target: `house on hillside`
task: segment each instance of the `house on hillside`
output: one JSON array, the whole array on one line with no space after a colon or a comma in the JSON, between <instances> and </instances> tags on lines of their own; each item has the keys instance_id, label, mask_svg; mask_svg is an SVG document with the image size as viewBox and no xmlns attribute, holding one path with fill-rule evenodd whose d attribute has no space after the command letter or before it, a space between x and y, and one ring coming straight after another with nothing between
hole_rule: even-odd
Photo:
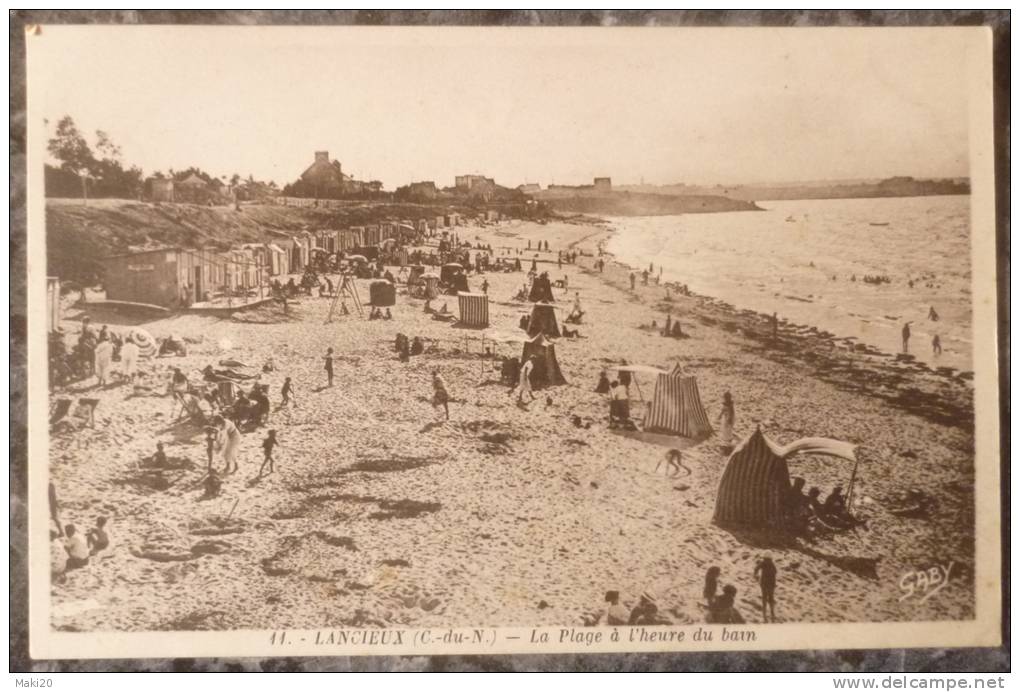
<instances>
[{"instance_id":1,"label":"house on hillside","mask_svg":"<svg viewBox=\"0 0 1020 692\"><path fill-rule=\"evenodd\" d=\"M307 197L333 199L349 196L363 196L382 193L382 182L377 180L367 181L357 180L343 172L341 162L330 159L328 151L316 151L311 165L302 173L298 182L289 193L301 197Z\"/></svg>"}]
</instances>

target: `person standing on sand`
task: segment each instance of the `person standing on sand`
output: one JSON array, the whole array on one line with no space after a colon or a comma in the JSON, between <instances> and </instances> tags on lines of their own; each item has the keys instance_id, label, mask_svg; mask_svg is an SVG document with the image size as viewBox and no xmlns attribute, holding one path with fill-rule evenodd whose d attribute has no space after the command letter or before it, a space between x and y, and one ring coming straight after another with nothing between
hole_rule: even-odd
<instances>
[{"instance_id":1,"label":"person standing on sand","mask_svg":"<svg viewBox=\"0 0 1020 692\"><path fill-rule=\"evenodd\" d=\"M334 379L333 358L333 350L330 346L327 350L325 358L325 364L324 368L327 375L328 382L327 386L332 388Z\"/></svg>"},{"instance_id":2,"label":"person standing on sand","mask_svg":"<svg viewBox=\"0 0 1020 692\"><path fill-rule=\"evenodd\" d=\"M941 340L939 334L934 334L932 341L932 351L933 355L941 355L942 351Z\"/></svg>"},{"instance_id":3,"label":"person standing on sand","mask_svg":"<svg viewBox=\"0 0 1020 692\"><path fill-rule=\"evenodd\" d=\"M217 440L217 428L210 426L205 428L206 453L207 455L207 471L212 471L214 453L216 448Z\"/></svg>"},{"instance_id":4,"label":"person standing on sand","mask_svg":"<svg viewBox=\"0 0 1020 692\"><path fill-rule=\"evenodd\" d=\"M99 342L94 351L94 368L97 379L97 386L105 386L108 382L112 366L112 361L114 348L108 334L104 333L100 338Z\"/></svg>"},{"instance_id":5,"label":"person standing on sand","mask_svg":"<svg viewBox=\"0 0 1020 692\"><path fill-rule=\"evenodd\" d=\"M524 363L520 369L519 376L519 381L517 391L517 404L523 407L525 405L523 399L525 392L529 395L530 399L528 403L536 398L531 389L531 375L537 357L533 353Z\"/></svg>"},{"instance_id":6,"label":"person standing on sand","mask_svg":"<svg viewBox=\"0 0 1020 692\"><path fill-rule=\"evenodd\" d=\"M233 422L218 415L214 420L218 428L219 432L217 442L220 449L222 449L225 466L224 473L227 474L238 471L239 467L236 459L241 440L241 434Z\"/></svg>"},{"instance_id":7,"label":"person standing on sand","mask_svg":"<svg viewBox=\"0 0 1020 692\"><path fill-rule=\"evenodd\" d=\"M717 566L710 566L707 571L705 577L705 581L702 594L706 604L711 609L717 596L718 588L718 580L722 570Z\"/></svg>"},{"instance_id":8,"label":"person standing on sand","mask_svg":"<svg viewBox=\"0 0 1020 692\"><path fill-rule=\"evenodd\" d=\"M902 344L904 353L909 353L909 342L911 335L910 322L906 322L903 326L901 334L902 334Z\"/></svg>"},{"instance_id":9,"label":"person standing on sand","mask_svg":"<svg viewBox=\"0 0 1020 692\"><path fill-rule=\"evenodd\" d=\"M721 422L720 441L723 448L726 452L732 451L733 443L733 429L735 421L735 409L733 399L731 394L728 390L723 397L723 406L717 421Z\"/></svg>"},{"instance_id":10,"label":"person standing on sand","mask_svg":"<svg viewBox=\"0 0 1020 692\"><path fill-rule=\"evenodd\" d=\"M632 271L629 276L630 282L630 286L631 290L635 290L636 280L636 274Z\"/></svg>"},{"instance_id":11,"label":"person standing on sand","mask_svg":"<svg viewBox=\"0 0 1020 692\"><path fill-rule=\"evenodd\" d=\"M138 345L134 343L133 337L129 334L126 338L125 342L121 348L121 357L123 368L123 376L128 382L133 383L137 374L137 363L140 352Z\"/></svg>"},{"instance_id":12,"label":"person standing on sand","mask_svg":"<svg viewBox=\"0 0 1020 692\"><path fill-rule=\"evenodd\" d=\"M269 464L269 473L275 473L275 461L272 456L273 448L280 446L276 438L276 432L273 428L267 431L267 435L262 444L264 455L264 459L258 473L258 478L261 479L267 463Z\"/></svg>"},{"instance_id":13,"label":"person standing on sand","mask_svg":"<svg viewBox=\"0 0 1020 692\"><path fill-rule=\"evenodd\" d=\"M449 420L449 407L448 409L449 395L445 382L438 370L434 370L432 374L433 398L432 402L434 407L441 405L443 406L446 420Z\"/></svg>"},{"instance_id":14,"label":"person standing on sand","mask_svg":"<svg viewBox=\"0 0 1020 692\"><path fill-rule=\"evenodd\" d=\"M619 383L625 390L627 399L630 400L630 392L629 388L631 383L632 377L630 371L626 369L620 369L618 372L618 377ZM623 367L628 365L627 359L621 360Z\"/></svg>"},{"instance_id":15,"label":"person standing on sand","mask_svg":"<svg viewBox=\"0 0 1020 692\"><path fill-rule=\"evenodd\" d=\"M282 400L280 406L281 409L293 402L295 407L297 406L296 399L292 399L294 391L292 385L292 381L290 377L286 377L283 385L281 389Z\"/></svg>"},{"instance_id":16,"label":"person standing on sand","mask_svg":"<svg viewBox=\"0 0 1020 692\"><path fill-rule=\"evenodd\" d=\"M768 623L770 614L772 622L775 622L775 591L777 579L777 569L772 559L766 556L761 558L757 563L754 570L754 578L759 583L761 591L763 621ZM768 606L770 613L765 613Z\"/></svg>"}]
</instances>

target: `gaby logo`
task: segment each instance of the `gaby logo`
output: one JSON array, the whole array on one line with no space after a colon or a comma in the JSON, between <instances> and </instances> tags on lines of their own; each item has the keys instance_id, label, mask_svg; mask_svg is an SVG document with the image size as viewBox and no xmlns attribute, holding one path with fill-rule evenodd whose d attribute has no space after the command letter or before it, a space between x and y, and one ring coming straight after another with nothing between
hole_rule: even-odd
<instances>
[{"instance_id":1,"label":"gaby logo","mask_svg":"<svg viewBox=\"0 0 1020 692\"><path fill-rule=\"evenodd\" d=\"M901 576L899 583L900 588L905 594L899 598L900 603L913 597L919 597L918 603L923 603L940 591L948 584L955 563L951 561L945 565L937 565L924 570L908 572Z\"/></svg>"}]
</instances>

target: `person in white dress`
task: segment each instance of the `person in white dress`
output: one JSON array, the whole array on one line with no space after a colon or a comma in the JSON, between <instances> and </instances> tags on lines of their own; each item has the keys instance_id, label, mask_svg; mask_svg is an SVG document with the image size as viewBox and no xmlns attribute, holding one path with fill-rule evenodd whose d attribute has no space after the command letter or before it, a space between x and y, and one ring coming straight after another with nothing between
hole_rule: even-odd
<instances>
[{"instance_id":1,"label":"person in white dress","mask_svg":"<svg viewBox=\"0 0 1020 692\"><path fill-rule=\"evenodd\" d=\"M100 340L94 351L94 366L99 386L103 386L107 384L111 372L113 359L114 347L107 334L103 334Z\"/></svg>"},{"instance_id":2,"label":"person in white dress","mask_svg":"<svg viewBox=\"0 0 1020 692\"><path fill-rule=\"evenodd\" d=\"M140 352L138 345L134 343L133 338L129 335L125 338L125 342L121 348L121 359L123 370L123 375L129 382L133 382L136 376L137 363Z\"/></svg>"},{"instance_id":3,"label":"person in white dress","mask_svg":"<svg viewBox=\"0 0 1020 692\"><path fill-rule=\"evenodd\" d=\"M735 411L732 394L728 391L724 393L722 409L718 418L721 423L720 436L720 441L724 450L733 448L733 429L735 421Z\"/></svg>"},{"instance_id":4,"label":"person in white dress","mask_svg":"<svg viewBox=\"0 0 1020 692\"><path fill-rule=\"evenodd\" d=\"M517 403L523 405L524 403L523 397L526 393L530 398L529 403L535 399L534 395L531 388L531 382L530 378L533 370L536 357L532 355L525 361L520 370L519 383L517 390Z\"/></svg>"},{"instance_id":5,"label":"person in white dress","mask_svg":"<svg viewBox=\"0 0 1020 692\"><path fill-rule=\"evenodd\" d=\"M218 448L222 450L225 466L224 474L238 471L237 456L241 441L241 434L233 422L218 415L215 422L219 430L217 441Z\"/></svg>"}]
</instances>

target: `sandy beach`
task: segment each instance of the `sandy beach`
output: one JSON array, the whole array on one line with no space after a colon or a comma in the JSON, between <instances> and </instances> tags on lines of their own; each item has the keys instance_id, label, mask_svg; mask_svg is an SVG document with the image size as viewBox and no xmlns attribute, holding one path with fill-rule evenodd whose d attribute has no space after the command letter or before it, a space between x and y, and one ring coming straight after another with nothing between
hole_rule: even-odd
<instances>
[{"instance_id":1,"label":"sandy beach","mask_svg":"<svg viewBox=\"0 0 1020 692\"><path fill-rule=\"evenodd\" d=\"M644 589L656 592L660 613L676 624L702 622L701 592L705 569L715 564L738 590L737 607L748 622L761 622L753 570L757 556L769 553L778 566L777 615L780 622L864 622L968 619L974 616L973 428L971 386L968 379L870 349L857 349L807 325L783 324L775 344L766 318L703 296L666 295L661 285L629 287L628 268L610 261L600 274L592 256L607 230L596 224L517 222L459 229L460 240L516 250L542 238L553 249L538 258L553 279L568 277L569 290L554 289L563 320L577 291L586 311L579 338L556 341L557 358L569 384L543 391L527 409L518 408L499 379L498 362L484 357L480 333L435 320L399 290L392 321L369 321L354 314L325 324L331 299L317 296L290 301L286 316L277 306L224 318L185 314L143 323L156 338L178 333L190 343L188 357L141 360L146 387L95 388L94 377L53 396L97 396L96 427L50 437L50 473L61 503L62 521L88 528L100 514L109 517L112 547L86 567L55 578L51 591L53 628L68 631L322 628L329 627L575 625L604 608L603 593L615 588L630 607ZM820 435L860 445L855 510L867 526L808 543L765 545L712 524L715 495L727 460L715 438L693 445L679 438L645 439L608 430L606 396L594 392L601 368L623 361L669 369L677 362L697 378L702 400L714 421L726 390L734 395L738 438L760 429L779 443ZM277 369L260 377L270 388L280 445L276 473L255 482L265 429L244 435L238 473L226 477L220 498L199 502L206 461L202 428L171 420L172 400L164 394L173 366L199 381L201 368L230 357L259 368L272 356ZM532 305L511 300L525 275L488 273L491 326L511 333ZM825 491L849 481L851 464L821 457L793 460L790 471ZM952 564L950 584L930 599L903 598L899 580L908 572ZM159 441L192 466L154 474L139 467ZM910 489L931 500L926 514L903 518L886 509ZM449 422L430 404L432 370L442 373L452 396ZM397 332L425 339L426 352L401 364L392 345ZM681 449L689 475L666 477L655 466L672 446ZM664 339L649 325L664 322L667 308L690 338ZM639 373L631 413L639 419L655 381ZM93 322L117 330L138 322L91 309ZM293 378L298 406L275 410L286 376ZM336 353L336 386L326 389L323 357L328 346ZM574 247L588 254L575 265L556 266L556 250ZM81 307L69 307L62 327L71 335L80 332ZM457 313L457 297L440 297L433 304ZM519 344L499 344L497 355L519 355ZM592 423L588 429L572 425L574 415ZM359 281L360 296L367 301L368 281Z\"/></svg>"}]
</instances>

